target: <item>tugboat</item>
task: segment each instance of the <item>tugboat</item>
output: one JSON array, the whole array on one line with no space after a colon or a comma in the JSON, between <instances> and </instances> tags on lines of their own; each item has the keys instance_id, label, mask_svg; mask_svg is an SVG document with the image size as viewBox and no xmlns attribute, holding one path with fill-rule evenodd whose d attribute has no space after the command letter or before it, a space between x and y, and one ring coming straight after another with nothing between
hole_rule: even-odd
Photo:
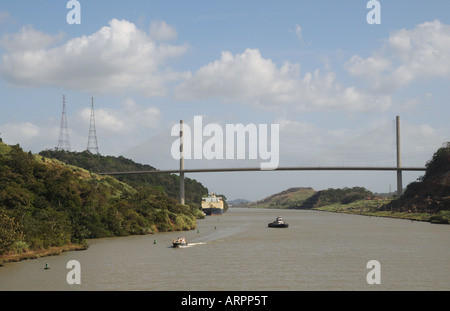
<instances>
[{"instance_id":1,"label":"tugboat","mask_svg":"<svg viewBox=\"0 0 450 311\"><path fill-rule=\"evenodd\" d=\"M268 224L269 227L278 228L287 228L289 225L281 218L283 217L278 216L275 221L272 222Z\"/></svg>"},{"instance_id":2,"label":"tugboat","mask_svg":"<svg viewBox=\"0 0 450 311\"><path fill-rule=\"evenodd\" d=\"M185 238L183 237L179 237L173 241L173 247L186 246L187 246L187 243Z\"/></svg>"}]
</instances>

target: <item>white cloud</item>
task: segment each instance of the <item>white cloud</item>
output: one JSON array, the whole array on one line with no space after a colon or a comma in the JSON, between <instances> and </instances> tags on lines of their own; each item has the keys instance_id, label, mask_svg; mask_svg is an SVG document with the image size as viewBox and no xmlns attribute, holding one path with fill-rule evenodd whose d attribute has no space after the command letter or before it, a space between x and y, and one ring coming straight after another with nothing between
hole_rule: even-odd
<instances>
[{"instance_id":1,"label":"white cloud","mask_svg":"<svg viewBox=\"0 0 450 311\"><path fill-rule=\"evenodd\" d=\"M160 128L161 113L156 107L148 107L135 103L133 99L126 98L117 109L107 108L95 108L95 115L96 131L99 148L102 154L117 154L141 141L150 135L156 129ZM31 150L34 152L38 152L44 149L51 149L57 146L60 129L60 119L44 119L46 120L19 122L12 121L0 125L0 136L6 144L20 144L26 150ZM90 106L77 111L73 116L68 115L68 122L69 138L72 151L81 151L86 149L89 133L89 127L91 111Z\"/></svg>"},{"instance_id":2,"label":"white cloud","mask_svg":"<svg viewBox=\"0 0 450 311\"><path fill-rule=\"evenodd\" d=\"M162 113L155 107L144 107L137 104L132 99L128 98L122 102L122 109L100 108L95 108L95 117L96 127L101 134L102 131L105 136L121 134L123 135L131 134L143 129L153 129L158 127ZM87 107L79 111L79 117L83 120L85 124L89 124L91 109Z\"/></svg>"},{"instance_id":3,"label":"white cloud","mask_svg":"<svg viewBox=\"0 0 450 311\"><path fill-rule=\"evenodd\" d=\"M24 27L19 34L5 36L1 42L8 48L9 53L3 55L0 67L0 73L11 85L36 87L45 86L57 86L86 91L105 92L112 92L116 93L130 90L139 92L147 96L161 96L167 93L167 84L182 78L184 74L175 72L169 68L162 68L169 60L178 58L186 52L188 48L187 44L181 45L157 44L148 34L138 29L133 23L123 20L112 19L109 24L91 35L74 38L59 46L46 48L50 44L54 43L59 37L50 35L37 31L30 27Z\"/></svg>"},{"instance_id":4,"label":"white cloud","mask_svg":"<svg viewBox=\"0 0 450 311\"><path fill-rule=\"evenodd\" d=\"M296 23L295 32L296 36L300 43L303 43L302 36L302 28L297 24Z\"/></svg>"},{"instance_id":5,"label":"white cloud","mask_svg":"<svg viewBox=\"0 0 450 311\"><path fill-rule=\"evenodd\" d=\"M7 50L12 52L17 51L38 51L43 49L59 41L65 36L62 32L55 36L36 30L31 26L23 26L18 33L5 35L0 41L0 44L4 46Z\"/></svg>"},{"instance_id":6,"label":"white cloud","mask_svg":"<svg viewBox=\"0 0 450 311\"><path fill-rule=\"evenodd\" d=\"M44 122L32 122L26 121L22 122L18 121L11 121L0 125L0 130L1 134L0 136L5 143L11 145L19 144L26 151L30 150L35 153L45 149L55 148L58 142L59 128L59 120L55 122L55 120L47 120ZM69 127L69 134L71 142L76 137Z\"/></svg>"},{"instance_id":7,"label":"white cloud","mask_svg":"<svg viewBox=\"0 0 450 311\"><path fill-rule=\"evenodd\" d=\"M177 32L174 27L169 25L163 21L155 21L151 23L150 28L150 36L154 39L160 41L164 41L176 39L178 35Z\"/></svg>"},{"instance_id":8,"label":"white cloud","mask_svg":"<svg viewBox=\"0 0 450 311\"><path fill-rule=\"evenodd\" d=\"M232 55L229 51L222 52L221 59L203 66L188 79L175 88L175 96L180 99L194 99L219 98L226 102L233 101L248 103L261 107L272 108L280 108L280 105L292 105L299 110L352 110L361 111L387 109L391 104L390 96L372 97L352 86L344 88L336 79L336 74L332 72L327 72L323 74L318 70L300 76L300 64L293 64L286 61L280 68L271 60L262 57L258 49L247 49L241 54Z\"/></svg>"},{"instance_id":9,"label":"white cloud","mask_svg":"<svg viewBox=\"0 0 450 311\"><path fill-rule=\"evenodd\" d=\"M13 20L10 13L6 11L0 11L0 25L1 23L12 22Z\"/></svg>"},{"instance_id":10,"label":"white cloud","mask_svg":"<svg viewBox=\"0 0 450 311\"><path fill-rule=\"evenodd\" d=\"M395 121L385 119L373 120L360 128L352 128L344 127L331 129L308 122L294 120L290 117L277 119L276 123L280 124L280 157L282 165L329 166L396 166L396 140ZM446 139L448 129L442 128L437 128L425 123L421 124L414 124L401 120L401 149L403 166L423 166Z\"/></svg>"},{"instance_id":11,"label":"white cloud","mask_svg":"<svg viewBox=\"0 0 450 311\"><path fill-rule=\"evenodd\" d=\"M39 135L40 132L39 127L32 123L28 122L8 122L0 126L0 132L2 133L2 137L7 141L17 142L22 141L27 141L32 139Z\"/></svg>"},{"instance_id":12,"label":"white cloud","mask_svg":"<svg viewBox=\"0 0 450 311\"><path fill-rule=\"evenodd\" d=\"M434 21L421 24L410 30L403 29L392 32L381 51L378 51L371 56L365 59L358 55L353 56L346 65L347 70L353 75L367 79L372 85L373 89L386 92L391 92L399 89L421 79L446 78L450 78L450 25L446 25L435 19Z\"/></svg>"}]
</instances>

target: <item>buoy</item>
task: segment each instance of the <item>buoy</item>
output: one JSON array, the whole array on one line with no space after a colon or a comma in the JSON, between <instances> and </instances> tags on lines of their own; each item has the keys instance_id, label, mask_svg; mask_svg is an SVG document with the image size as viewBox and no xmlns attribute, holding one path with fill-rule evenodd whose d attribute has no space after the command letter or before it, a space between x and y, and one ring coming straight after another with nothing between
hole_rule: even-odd
<instances>
[{"instance_id":1,"label":"buoy","mask_svg":"<svg viewBox=\"0 0 450 311\"><path fill-rule=\"evenodd\" d=\"M197 233L199 233L199 230L197 230Z\"/></svg>"},{"instance_id":2,"label":"buoy","mask_svg":"<svg viewBox=\"0 0 450 311\"><path fill-rule=\"evenodd\" d=\"M45 266L44 270L45 268L45 270L50 269L49 264L48 266L48 262Z\"/></svg>"},{"instance_id":3,"label":"buoy","mask_svg":"<svg viewBox=\"0 0 450 311\"><path fill-rule=\"evenodd\" d=\"M156 240L155 239L153 244L157 244Z\"/></svg>"}]
</instances>

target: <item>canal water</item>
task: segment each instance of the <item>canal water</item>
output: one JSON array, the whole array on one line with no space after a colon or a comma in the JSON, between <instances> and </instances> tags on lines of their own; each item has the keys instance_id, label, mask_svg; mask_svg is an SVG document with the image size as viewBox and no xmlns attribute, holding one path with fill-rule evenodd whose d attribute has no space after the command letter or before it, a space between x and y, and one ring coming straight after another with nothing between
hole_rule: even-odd
<instances>
[{"instance_id":1,"label":"canal water","mask_svg":"<svg viewBox=\"0 0 450 311\"><path fill-rule=\"evenodd\" d=\"M186 232L174 232L151 235L91 240L89 248L84 251L67 252L62 255L6 264L0 268L0 291L5 290L84 290L207 291L259 291L333 290L450 290L450 226L403 220L312 211L231 208L223 216L211 216L198 221L198 229ZM80 284L69 285L66 276L74 271L67 263L73 259L80 263ZM288 229L268 228L267 224L275 219L279 214L290 224ZM184 235L189 243L188 247L172 248L171 241L180 235ZM379 284L368 284L367 274L379 276ZM372 260L379 262L379 269L366 265ZM47 263L50 269L44 270Z\"/></svg>"}]
</instances>

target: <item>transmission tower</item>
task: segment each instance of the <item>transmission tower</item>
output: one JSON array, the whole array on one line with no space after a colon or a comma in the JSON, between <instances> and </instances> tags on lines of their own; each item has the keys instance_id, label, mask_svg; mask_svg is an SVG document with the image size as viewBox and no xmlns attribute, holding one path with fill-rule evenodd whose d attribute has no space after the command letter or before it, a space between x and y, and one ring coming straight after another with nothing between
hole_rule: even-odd
<instances>
[{"instance_id":1,"label":"transmission tower","mask_svg":"<svg viewBox=\"0 0 450 311\"><path fill-rule=\"evenodd\" d=\"M60 131L58 143L56 150L63 150L70 151L71 149L69 140L68 125L66 111L66 106L65 95L63 95L63 107L60 125Z\"/></svg>"},{"instance_id":2,"label":"transmission tower","mask_svg":"<svg viewBox=\"0 0 450 311\"><path fill-rule=\"evenodd\" d=\"M87 146L87 150L91 152L92 153L99 154L97 139L96 132L95 122L94 105L94 99L92 96L91 101L91 111L90 124L88 141Z\"/></svg>"}]
</instances>

